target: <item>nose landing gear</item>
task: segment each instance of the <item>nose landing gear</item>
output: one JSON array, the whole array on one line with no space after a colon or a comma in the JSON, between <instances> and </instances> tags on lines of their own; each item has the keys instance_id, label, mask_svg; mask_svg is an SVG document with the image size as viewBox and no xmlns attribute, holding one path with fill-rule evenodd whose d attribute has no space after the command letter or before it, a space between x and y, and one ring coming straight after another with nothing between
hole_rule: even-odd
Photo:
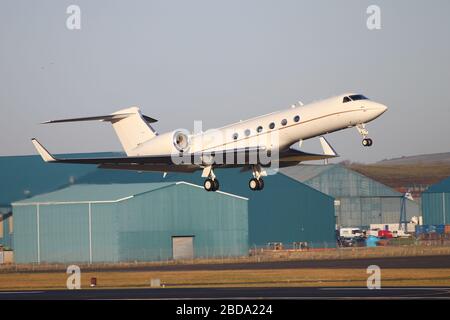
<instances>
[{"instance_id":1,"label":"nose landing gear","mask_svg":"<svg viewBox=\"0 0 450 320\"><path fill-rule=\"evenodd\" d=\"M368 147L372 146L373 142L372 139L368 138L366 138L362 140L362 144L364 147Z\"/></svg>"},{"instance_id":2,"label":"nose landing gear","mask_svg":"<svg viewBox=\"0 0 450 320\"><path fill-rule=\"evenodd\" d=\"M368 134L369 134L367 129L365 127L365 123L356 125L356 127L358 131L363 137L362 144L364 147L368 147L372 146L373 142L373 140L369 138L367 138Z\"/></svg>"}]
</instances>

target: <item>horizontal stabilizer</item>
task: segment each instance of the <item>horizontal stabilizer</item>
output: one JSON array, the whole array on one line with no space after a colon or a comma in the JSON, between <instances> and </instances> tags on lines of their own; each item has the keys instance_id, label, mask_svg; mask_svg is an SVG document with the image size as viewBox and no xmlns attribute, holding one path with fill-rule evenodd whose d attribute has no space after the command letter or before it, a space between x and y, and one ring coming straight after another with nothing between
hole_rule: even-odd
<instances>
[{"instance_id":1,"label":"horizontal stabilizer","mask_svg":"<svg viewBox=\"0 0 450 320\"><path fill-rule=\"evenodd\" d=\"M131 113L120 113L108 115L100 116L87 117L73 118L54 120L43 122L43 124L47 124L60 123L70 122L89 121L96 121L115 122L115 121L123 119L136 113L132 112L129 112ZM159 121L155 119L148 116L142 115L142 118L148 123L154 123Z\"/></svg>"}]
</instances>

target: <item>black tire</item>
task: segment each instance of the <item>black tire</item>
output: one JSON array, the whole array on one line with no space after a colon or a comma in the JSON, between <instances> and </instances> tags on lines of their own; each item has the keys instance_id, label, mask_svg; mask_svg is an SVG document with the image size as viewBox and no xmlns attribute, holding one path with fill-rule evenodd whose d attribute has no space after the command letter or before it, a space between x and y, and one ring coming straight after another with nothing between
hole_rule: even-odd
<instances>
[{"instance_id":1,"label":"black tire","mask_svg":"<svg viewBox=\"0 0 450 320\"><path fill-rule=\"evenodd\" d=\"M263 179L259 179L258 182L258 190L263 190L264 188L264 181Z\"/></svg>"},{"instance_id":2,"label":"black tire","mask_svg":"<svg viewBox=\"0 0 450 320\"><path fill-rule=\"evenodd\" d=\"M370 146L370 140L368 139L364 139L362 140L362 144L365 148L366 147Z\"/></svg>"},{"instance_id":3,"label":"black tire","mask_svg":"<svg viewBox=\"0 0 450 320\"><path fill-rule=\"evenodd\" d=\"M369 145L367 146L372 146L373 142L373 140L372 139L368 139L369 141Z\"/></svg>"},{"instance_id":4,"label":"black tire","mask_svg":"<svg viewBox=\"0 0 450 320\"><path fill-rule=\"evenodd\" d=\"M204 182L204 189L209 192L209 191L213 191L214 187L214 183L213 180L212 180L208 178Z\"/></svg>"},{"instance_id":5,"label":"black tire","mask_svg":"<svg viewBox=\"0 0 450 320\"><path fill-rule=\"evenodd\" d=\"M219 190L220 185L218 180L216 179L214 179L213 182L213 187L212 191L216 191Z\"/></svg>"},{"instance_id":6,"label":"black tire","mask_svg":"<svg viewBox=\"0 0 450 320\"><path fill-rule=\"evenodd\" d=\"M256 178L252 178L251 180L250 178L249 184L249 188L253 191L254 191L258 190L259 184L258 180Z\"/></svg>"}]
</instances>

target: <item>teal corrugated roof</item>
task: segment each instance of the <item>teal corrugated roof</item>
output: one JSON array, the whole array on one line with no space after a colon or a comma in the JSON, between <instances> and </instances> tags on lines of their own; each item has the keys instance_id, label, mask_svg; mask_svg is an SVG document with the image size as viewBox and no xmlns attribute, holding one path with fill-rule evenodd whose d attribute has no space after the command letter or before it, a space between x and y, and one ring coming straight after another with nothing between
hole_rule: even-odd
<instances>
[{"instance_id":1,"label":"teal corrugated roof","mask_svg":"<svg viewBox=\"0 0 450 320\"><path fill-rule=\"evenodd\" d=\"M64 189L49 193L40 195L24 200L13 203L14 204L38 203L55 202L70 202L105 201L114 201L143 193L148 192L175 184L174 182L168 182L164 183L147 183L125 184L104 184L100 185L94 184L74 185Z\"/></svg>"},{"instance_id":2,"label":"teal corrugated roof","mask_svg":"<svg viewBox=\"0 0 450 320\"><path fill-rule=\"evenodd\" d=\"M280 172L296 180L301 182L305 182L313 178L334 167L336 164L326 165L308 165L300 164L302 165L293 166L280 169Z\"/></svg>"},{"instance_id":3,"label":"teal corrugated roof","mask_svg":"<svg viewBox=\"0 0 450 320\"><path fill-rule=\"evenodd\" d=\"M448 177L440 182L429 187L424 193L446 193L450 192L450 177Z\"/></svg>"},{"instance_id":4,"label":"teal corrugated roof","mask_svg":"<svg viewBox=\"0 0 450 320\"><path fill-rule=\"evenodd\" d=\"M281 169L282 173L298 181L306 184L322 192L330 195L334 197L357 197L361 196L384 197L401 197L400 193L381 183L346 167L338 164L332 165L299 165Z\"/></svg>"},{"instance_id":5,"label":"teal corrugated roof","mask_svg":"<svg viewBox=\"0 0 450 320\"><path fill-rule=\"evenodd\" d=\"M0 206L8 207L13 202L28 198L29 197L54 191L78 181L78 179L87 174L99 170L95 165L59 164L45 163L38 154L30 156L0 156ZM89 154L82 154L62 155L62 157L106 157L118 155L120 153L91 153Z\"/></svg>"}]
</instances>

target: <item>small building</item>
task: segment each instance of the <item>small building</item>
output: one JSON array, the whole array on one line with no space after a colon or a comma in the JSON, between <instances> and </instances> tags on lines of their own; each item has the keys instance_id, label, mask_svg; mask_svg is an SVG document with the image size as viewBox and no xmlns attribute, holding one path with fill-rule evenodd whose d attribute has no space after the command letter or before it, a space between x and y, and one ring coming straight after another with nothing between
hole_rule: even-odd
<instances>
[{"instance_id":1,"label":"small building","mask_svg":"<svg viewBox=\"0 0 450 320\"><path fill-rule=\"evenodd\" d=\"M449 177L436 184L429 187L426 191L422 193L422 202L423 224L427 225L431 225L450 224L450 177Z\"/></svg>"},{"instance_id":2,"label":"small building","mask_svg":"<svg viewBox=\"0 0 450 320\"><path fill-rule=\"evenodd\" d=\"M204 192L203 187L184 182L168 182L162 183L111 184L98 185L94 184L74 185L66 188L13 203L14 227L14 246L16 263L86 263L166 260L248 255L248 206L246 198L223 192Z\"/></svg>"},{"instance_id":3,"label":"small building","mask_svg":"<svg viewBox=\"0 0 450 320\"><path fill-rule=\"evenodd\" d=\"M11 249L13 246L13 221L11 209L8 207L4 208L0 208L0 247L3 249Z\"/></svg>"},{"instance_id":4,"label":"small building","mask_svg":"<svg viewBox=\"0 0 450 320\"><path fill-rule=\"evenodd\" d=\"M313 188L331 196L335 199L336 227L357 227L367 229L372 224L380 224L399 223L403 198L403 194L394 190L389 187L359 173L338 164L333 164L329 165L300 165L281 169L282 173ZM407 220L409 221L413 216L420 216L420 207L415 201L405 200Z\"/></svg>"}]
</instances>

